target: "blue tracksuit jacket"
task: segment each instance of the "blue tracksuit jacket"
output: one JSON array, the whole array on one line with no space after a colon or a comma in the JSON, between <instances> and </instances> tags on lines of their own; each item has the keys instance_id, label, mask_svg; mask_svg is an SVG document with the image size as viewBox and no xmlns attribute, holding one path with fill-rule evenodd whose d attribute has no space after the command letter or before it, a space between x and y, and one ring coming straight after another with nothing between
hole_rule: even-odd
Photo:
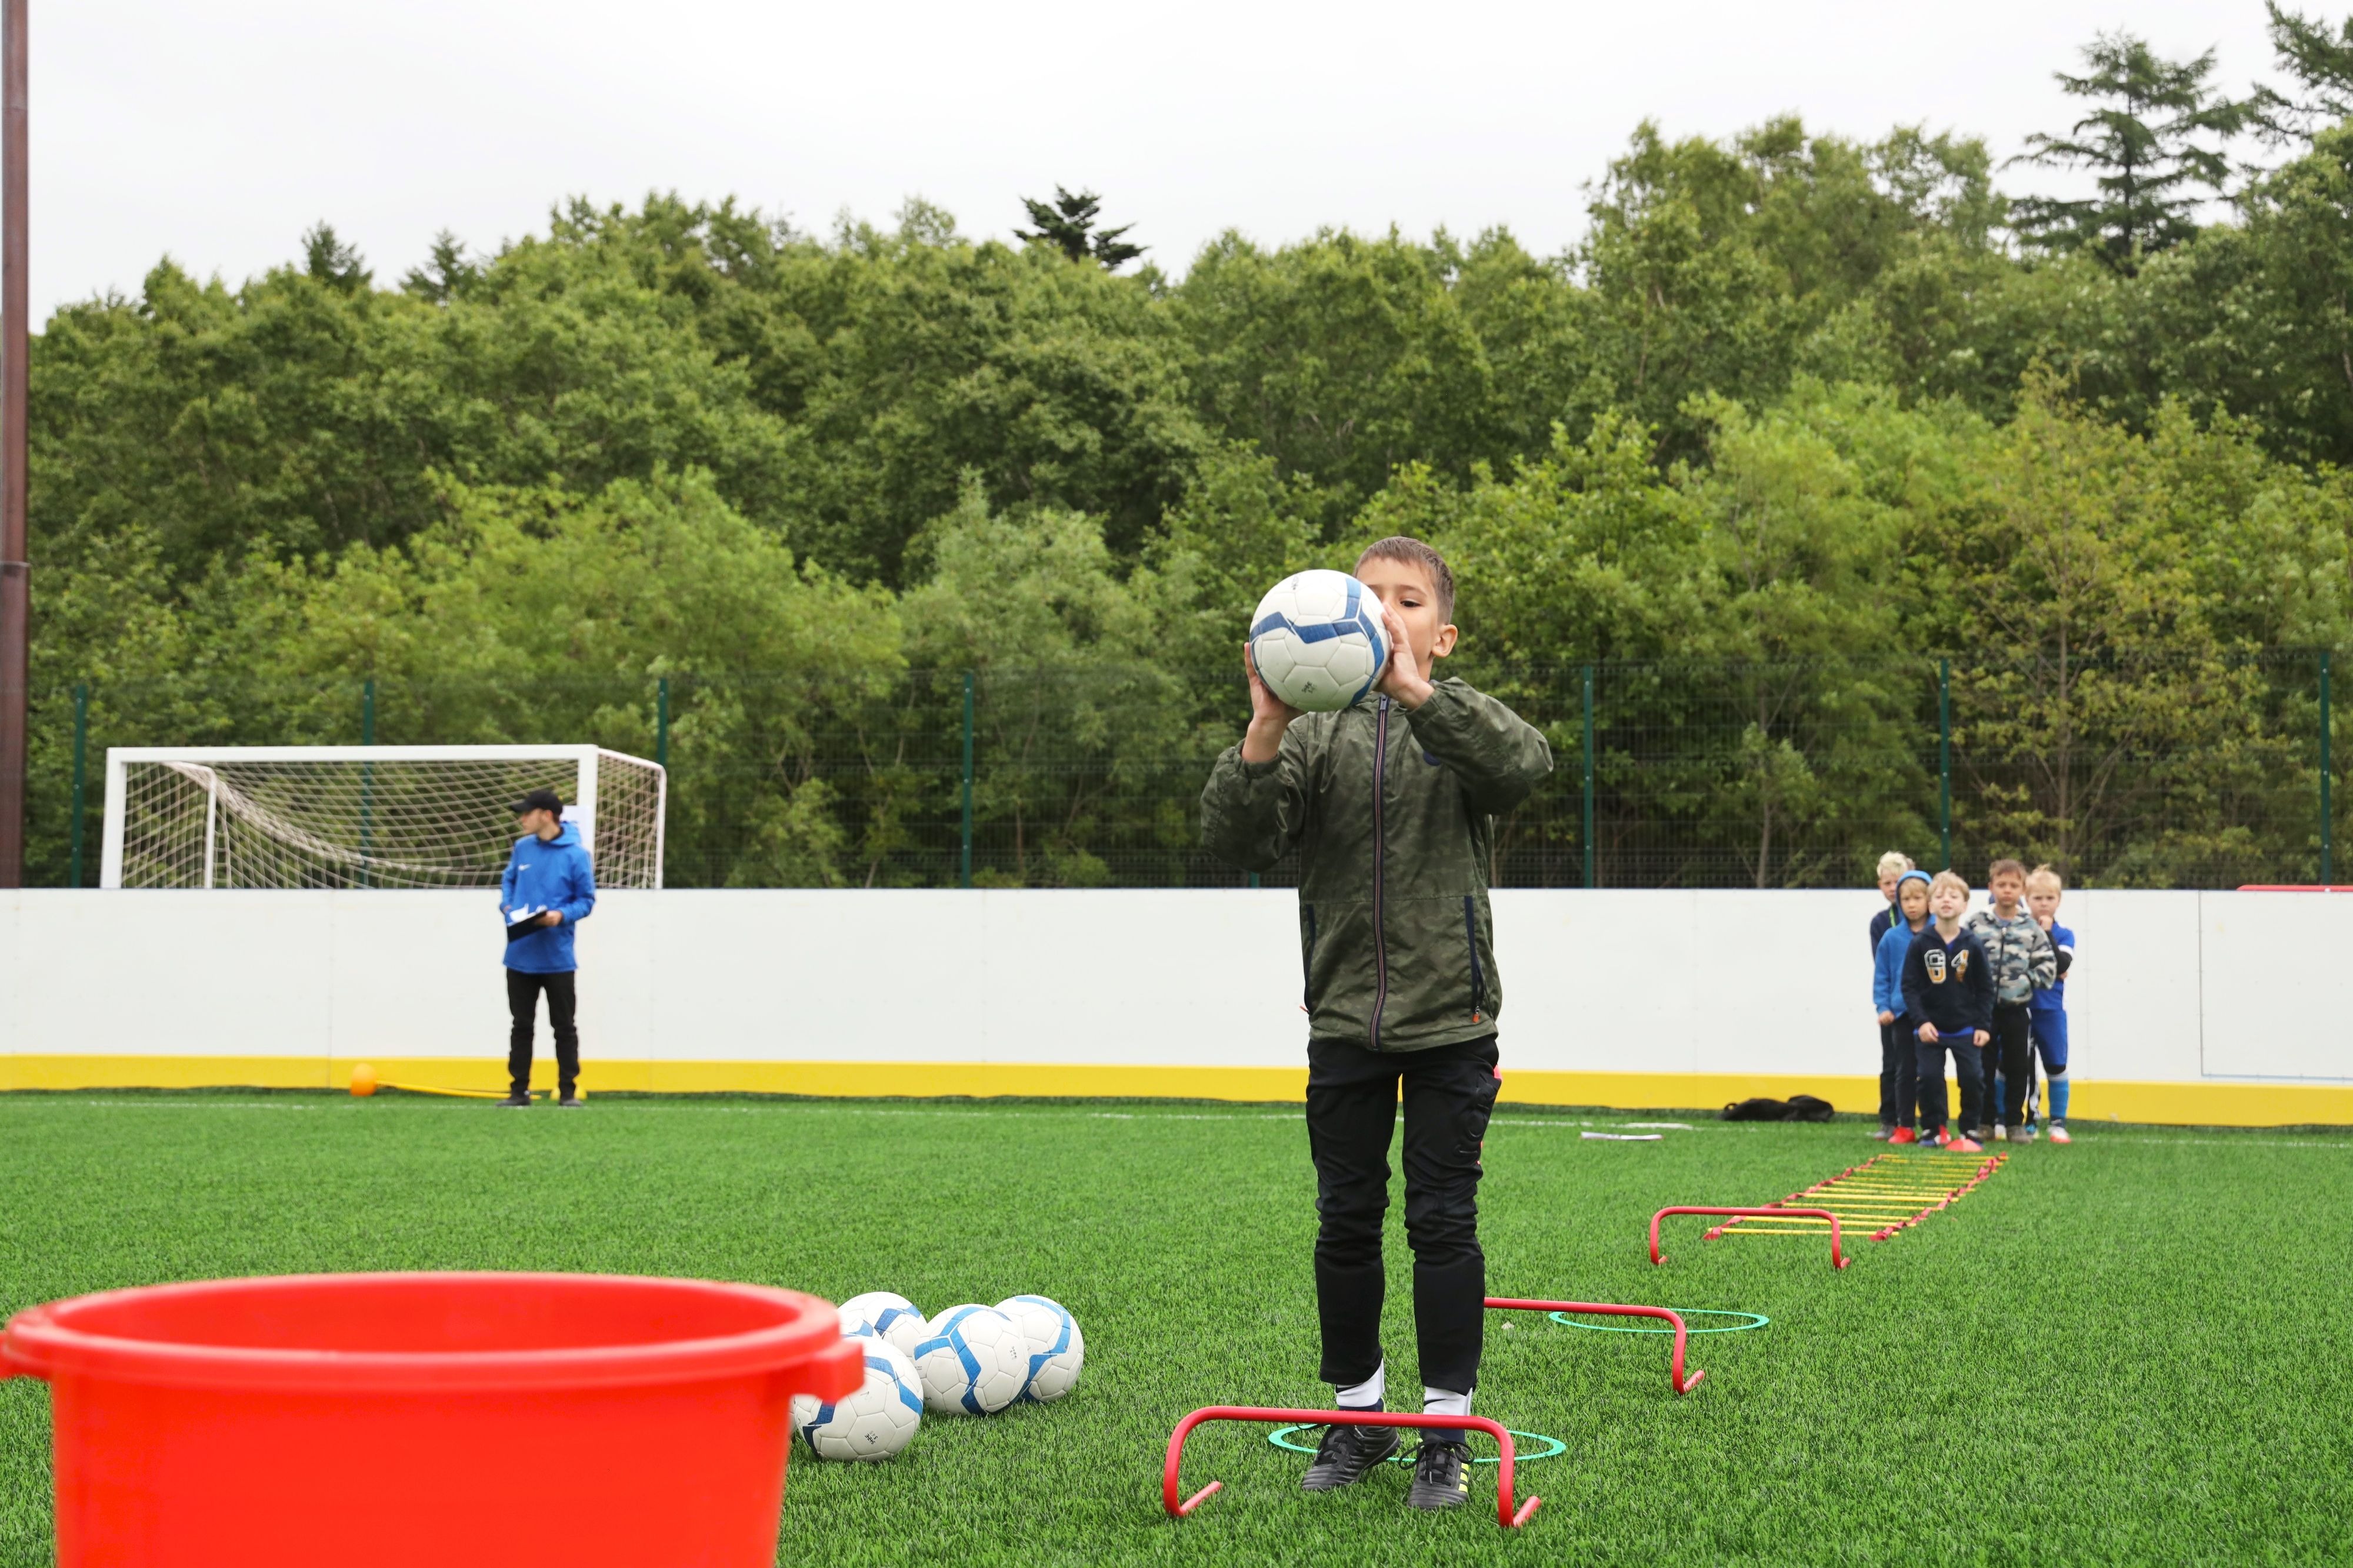
<instances>
[{"instance_id":1,"label":"blue tracksuit jacket","mask_svg":"<svg viewBox=\"0 0 2353 1568\"><path fill-rule=\"evenodd\" d=\"M1884 1011L1902 1016L1908 1012L1903 988L1903 971L1914 933L1907 922L1900 918L1882 933L1874 956L1873 1014Z\"/></svg>"},{"instance_id":2,"label":"blue tracksuit jacket","mask_svg":"<svg viewBox=\"0 0 2353 1568\"><path fill-rule=\"evenodd\" d=\"M501 914L528 907L551 908L563 915L563 922L507 942L504 962L507 968L528 973L560 973L576 970L574 926L594 910L596 891L590 858L572 824L565 823L554 839L543 842L534 835L516 840L501 881Z\"/></svg>"},{"instance_id":3,"label":"blue tracksuit jacket","mask_svg":"<svg viewBox=\"0 0 2353 1568\"><path fill-rule=\"evenodd\" d=\"M2063 1016L2065 1009L2065 989L2067 968L2062 967L2053 984L2035 990L2030 1004L2031 1012L2034 1016ZM2072 965L2075 948L2075 936L2072 930L2054 921L2047 933L2057 953L2063 956L2064 964Z\"/></svg>"}]
</instances>

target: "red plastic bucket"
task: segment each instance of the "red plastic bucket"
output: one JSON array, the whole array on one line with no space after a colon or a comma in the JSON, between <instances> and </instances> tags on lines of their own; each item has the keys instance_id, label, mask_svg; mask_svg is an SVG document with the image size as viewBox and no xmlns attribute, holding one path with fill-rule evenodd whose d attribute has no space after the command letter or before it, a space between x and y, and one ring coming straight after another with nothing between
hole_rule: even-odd
<instances>
[{"instance_id":1,"label":"red plastic bucket","mask_svg":"<svg viewBox=\"0 0 2353 1568\"><path fill-rule=\"evenodd\" d=\"M0 1337L0 1373L34 1374L52 1384L59 1568L172 1568L196 1564L269 1568L399 1564L406 1568L519 1568L530 1564L768 1568L775 1562L793 1394L842 1397L862 1383L862 1360L827 1303L799 1292L695 1280L518 1273L417 1273L264 1278L121 1289L20 1311Z\"/></svg>"}]
</instances>

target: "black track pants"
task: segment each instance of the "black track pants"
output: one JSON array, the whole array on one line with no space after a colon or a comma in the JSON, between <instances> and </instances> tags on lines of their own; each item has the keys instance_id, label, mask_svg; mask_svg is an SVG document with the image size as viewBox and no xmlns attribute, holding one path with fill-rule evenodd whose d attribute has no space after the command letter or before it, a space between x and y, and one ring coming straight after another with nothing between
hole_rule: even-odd
<instances>
[{"instance_id":1,"label":"black track pants","mask_svg":"<svg viewBox=\"0 0 2353 1568\"><path fill-rule=\"evenodd\" d=\"M1420 1380L1424 1385L1467 1393L1474 1387L1482 1345L1485 1266L1477 1234L1476 1192L1482 1173L1481 1146L1500 1084L1496 1039L1491 1037L1411 1052L1377 1053L1346 1042L1310 1042L1306 1121L1318 1182L1319 1228L1314 1262L1322 1340L1321 1380L1340 1387L1368 1380L1383 1360L1379 1333L1385 1287L1382 1244L1390 1167L1388 1159L1402 1089L1406 1227L1414 1259L1414 1305Z\"/></svg>"},{"instance_id":2,"label":"black track pants","mask_svg":"<svg viewBox=\"0 0 2353 1568\"><path fill-rule=\"evenodd\" d=\"M575 973L533 973L510 969L505 972L512 1024L508 1062L512 1094L528 1094L533 1054L533 1035L538 995L544 991L558 1065L560 1098L573 1095L579 1069L578 1037L575 1026Z\"/></svg>"},{"instance_id":3,"label":"black track pants","mask_svg":"<svg viewBox=\"0 0 2353 1568\"><path fill-rule=\"evenodd\" d=\"M1984 1052L1984 1115L1988 1123L1998 1122L2014 1130L2023 1123L2027 1100L2031 1091L2034 1063L2029 1005L1997 1004L1993 1010L1990 1043ZM2003 1098L1999 1103L1993 1092L1997 1072L2002 1077Z\"/></svg>"},{"instance_id":4,"label":"black track pants","mask_svg":"<svg viewBox=\"0 0 2353 1568\"><path fill-rule=\"evenodd\" d=\"M1973 1129L1983 1114L1981 1098L1987 1086L1983 1059L1989 1051L1973 1044L1973 1032L1964 1030L1943 1036L1937 1042L1917 1045L1916 1068L1920 1111L1919 1132L1924 1138L1949 1126L1961 1132ZM1946 1077L1946 1053L1950 1052L1960 1097L1959 1121L1948 1124Z\"/></svg>"},{"instance_id":5,"label":"black track pants","mask_svg":"<svg viewBox=\"0 0 2353 1568\"><path fill-rule=\"evenodd\" d=\"M1883 1043L1883 1062L1879 1079L1880 1091L1879 1119L1883 1127L1914 1126L1917 1097L1917 1044L1915 1023L1906 1016L1899 1014L1894 1023L1880 1026Z\"/></svg>"}]
</instances>

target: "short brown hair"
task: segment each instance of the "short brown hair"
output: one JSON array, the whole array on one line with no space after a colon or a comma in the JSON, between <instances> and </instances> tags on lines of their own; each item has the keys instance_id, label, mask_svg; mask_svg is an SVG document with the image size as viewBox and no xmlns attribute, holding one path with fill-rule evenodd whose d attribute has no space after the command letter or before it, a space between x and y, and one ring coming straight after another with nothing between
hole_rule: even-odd
<instances>
[{"instance_id":1,"label":"short brown hair","mask_svg":"<svg viewBox=\"0 0 2353 1568\"><path fill-rule=\"evenodd\" d=\"M1972 891L1966 879L1949 868L1936 873L1931 880L1930 889L1932 895L1948 885L1957 888L1967 897Z\"/></svg>"},{"instance_id":2,"label":"short brown hair","mask_svg":"<svg viewBox=\"0 0 2353 1568\"><path fill-rule=\"evenodd\" d=\"M2021 860L2015 858L2005 858L1993 860L1988 869L1987 876L1989 886L1992 880L2006 876L2017 877L2022 883L2027 875L2026 868Z\"/></svg>"},{"instance_id":3,"label":"short brown hair","mask_svg":"<svg viewBox=\"0 0 2353 1568\"><path fill-rule=\"evenodd\" d=\"M1415 537L1391 536L1370 544L1361 553L1356 565L1359 573L1367 561L1384 560L1421 568L1429 576L1436 597L1440 623L1451 622L1455 595L1453 577L1445 561L1434 548Z\"/></svg>"}]
</instances>

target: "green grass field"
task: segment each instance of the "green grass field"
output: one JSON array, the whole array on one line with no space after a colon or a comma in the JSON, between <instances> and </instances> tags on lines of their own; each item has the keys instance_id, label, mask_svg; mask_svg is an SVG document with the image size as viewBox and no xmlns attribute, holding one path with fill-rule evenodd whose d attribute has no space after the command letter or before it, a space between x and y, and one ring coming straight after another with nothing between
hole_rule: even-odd
<instances>
[{"instance_id":1,"label":"green grass field","mask_svg":"<svg viewBox=\"0 0 2353 1568\"><path fill-rule=\"evenodd\" d=\"M786 1563L1162 1563L2314 1562L2353 1560L2353 1393L2342 1354L2353 1324L2353 1134L2089 1128L2072 1148L2030 1145L1968 1199L1833 1274L1819 1239L1700 1239L1702 1221L1671 1221L1668 1266L1650 1268L1641 1235L1656 1205L1767 1201L1876 1152L1858 1121L1797 1128L1701 1122L1656 1144L1580 1141L1623 1116L1502 1110L1490 1135L1483 1221L1493 1291L1754 1310L1772 1326L1693 1341L1706 1384L1683 1400L1668 1393L1664 1338L1578 1331L1521 1314L1492 1314L1479 1411L1568 1443L1568 1455L1522 1469L1546 1505L1515 1537L1495 1527L1490 1467L1478 1471L1473 1507L1434 1517L1407 1511L1401 1467L1348 1492L1309 1499L1295 1487L1304 1458L1269 1447L1264 1428L1210 1426L1188 1447L1187 1483L1227 1482L1195 1518L1171 1522L1157 1507L1160 1453L1177 1416L1208 1402L1318 1403L1310 1268L1313 1186L1299 1116L1274 1106L601 1099L577 1116L403 1096L116 1094L0 1097L0 1308L133 1283L251 1273L371 1268L543 1268L706 1276L800 1287L838 1300L867 1289L896 1289L926 1309L1039 1290L1071 1306L1088 1336L1087 1373L1070 1399L978 1421L932 1417L905 1456L884 1466L825 1466L795 1449L779 1555ZM37 1382L0 1383L0 1562L49 1562L47 1392ZM1393 1235L1388 1339L1393 1387L1413 1379L1405 1246ZM531 1506L568 1507L564 1480L527 1484Z\"/></svg>"}]
</instances>

